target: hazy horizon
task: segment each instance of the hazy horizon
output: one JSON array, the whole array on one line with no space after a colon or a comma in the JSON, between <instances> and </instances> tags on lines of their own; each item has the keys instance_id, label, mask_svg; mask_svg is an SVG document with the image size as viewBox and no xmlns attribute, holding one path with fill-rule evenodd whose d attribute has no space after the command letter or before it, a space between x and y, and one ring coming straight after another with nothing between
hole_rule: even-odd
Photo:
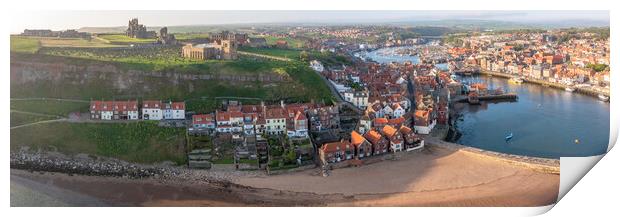
<instances>
[{"instance_id":1,"label":"hazy horizon","mask_svg":"<svg viewBox=\"0 0 620 217\"><path fill-rule=\"evenodd\" d=\"M141 24L148 26L177 26L210 25L251 24L321 23L328 24L351 23L395 23L408 22L412 23L424 21L459 20L478 20L499 21L529 24L555 23L570 22L576 21L605 23L609 26L609 11L469 11L351 11L299 11L291 10L269 11L161 11L37 11L21 13L13 17L11 28L11 33L19 33L26 29L50 29L54 30L77 29L84 27L111 27L126 26L129 19L138 18Z\"/></svg>"}]
</instances>

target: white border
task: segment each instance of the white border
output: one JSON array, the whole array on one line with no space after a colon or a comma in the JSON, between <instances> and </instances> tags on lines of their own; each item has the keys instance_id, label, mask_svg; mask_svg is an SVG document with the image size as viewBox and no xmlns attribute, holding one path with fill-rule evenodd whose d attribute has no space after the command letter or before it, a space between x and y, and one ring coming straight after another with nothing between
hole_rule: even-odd
<instances>
[{"instance_id":1,"label":"white border","mask_svg":"<svg viewBox=\"0 0 620 217\"><path fill-rule=\"evenodd\" d=\"M172 1L157 0L143 1L124 1L116 0L94 1L67 0L39 1L24 0L11 2L4 9L3 18L4 26L10 26L14 14L33 12L28 10L189 10L288 10L292 9L301 10L610 10L612 33L612 57L616 56L618 40L615 36L617 19L613 12L618 8L610 1L598 0L578 1L574 0L552 1L526 0L515 1L477 0L408 1L386 0L377 1L347 0L338 1L332 0L305 0L287 1L265 0L206 1L202 0ZM257 212L276 216L323 215L363 215L374 216L394 214L409 215L460 215L464 213L472 215L501 215L540 214L551 207L540 208L403 208L385 209L373 208L369 209L351 208L299 210L308 208L263 209L257 208L240 209L236 208L214 208L208 209L196 208L176 209L164 208L138 209L134 208L110 209L100 212L80 208L38 209L8 209L15 215L75 216L87 214L81 211L87 211L89 216L132 215L151 215L162 216L185 215L253 215ZM0 119L9 128L9 64L9 42L7 29L2 29L5 37L0 48L4 51L2 65L5 77L2 81L3 109ZM588 190L580 190L589 187L603 190L597 183L608 179L610 173L618 173L608 166L607 171L599 172L597 177L587 177L589 186L577 185L580 191L570 192L564 200L575 199L581 204L585 201L595 201L604 194L589 194ZM553 214L569 214L576 210L605 209L605 207L561 206L561 202L557 207L566 210L555 210ZM2 202L9 207L8 164L1 171L7 175L2 181L5 187ZM1 155L3 161L8 163L9 139L10 134L7 128L3 133L5 153ZM619 119L616 113L612 112L611 118L612 135L617 136ZM619 88L614 85L619 83L619 76L612 76L612 96L619 96ZM616 71L614 66L618 66L618 58L612 58L612 71ZM617 107L618 101L612 99L612 111ZM604 158L601 163L617 162Z\"/></svg>"}]
</instances>

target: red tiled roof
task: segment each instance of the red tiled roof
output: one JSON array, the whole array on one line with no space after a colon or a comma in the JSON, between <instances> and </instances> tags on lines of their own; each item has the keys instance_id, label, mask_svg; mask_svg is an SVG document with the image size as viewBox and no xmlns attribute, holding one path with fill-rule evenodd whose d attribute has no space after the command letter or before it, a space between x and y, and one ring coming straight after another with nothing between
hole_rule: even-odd
<instances>
[{"instance_id":1,"label":"red tiled roof","mask_svg":"<svg viewBox=\"0 0 620 217\"><path fill-rule=\"evenodd\" d=\"M365 140L365 138L357 132L356 131L352 131L351 134L351 144L355 146L358 146L362 144Z\"/></svg>"},{"instance_id":2,"label":"red tiled roof","mask_svg":"<svg viewBox=\"0 0 620 217\"><path fill-rule=\"evenodd\" d=\"M229 121L230 119L230 113L228 112L220 111L216 111L216 120L219 121Z\"/></svg>"},{"instance_id":3,"label":"red tiled roof","mask_svg":"<svg viewBox=\"0 0 620 217\"><path fill-rule=\"evenodd\" d=\"M412 132L412 129L408 127L404 126L400 126L402 127L398 130L403 134L407 134Z\"/></svg>"},{"instance_id":4,"label":"red tiled roof","mask_svg":"<svg viewBox=\"0 0 620 217\"><path fill-rule=\"evenodd\" d=\"M373 120L374 124L387 124L389 123L388 119L384 118L376 118Z\"/></svg>"},{"instance_id":5,"label":"red tiled roof","mask_svg":"<svg viewBox=\"0 0 620 217\"><path fill-rule=\"evenodd\" d=\"M350 143L347 141L341 141L337 142L325 143L320 149L327 153L339 151L337 150L346 150L348 146L349 147Z\"/></svg>"},{"instance_id":6,"label":"red tiled roof","mask_svg":"<svg viewBox=\"0 0 620 217\"><path fill-rule=\"evenodd\" d=\"M143 109L160 109L162 108L161 101L150 100L146 100L144 101L143 102Z\"/></svg>"},{"instance_id":7,"label":"red tiled roof","mask_svg":"<svg viewBox=\"0 0 620 217\"><path fill-rule=\"evenodd\" d=\"M128 111L138 111L138 105L137 101L114 101L114 110L121 112Z\"/></svg>"},{"instance_id":8,"label":"red tiled roof","mask_svg":"<svg viewBox=\"0 0 620 217\"><path fill-rule=\"evenodd\" d=\"M390 119L388 120L388 124L393 125L400 125L404 123L405 119L403 117L399 117L399 118Z\"/></svg>"},{"instance_id":9,"label":"red tiled roof","mask_svg":"<svg viewBox=\"0 0 620 217\"><path fill-rule=\"evenodd\" d=\"M172 109L175 110L185 110L185 102L172 102L171 105Z\"/></svg>"},{"instance_id":10,"label":"red tiled roof","mask_svg":"<svg viewBox=\"0 0 620 217\"><path fill-rule=\"evenodd\" d=\"M279 107L277 108L273 108L267 109L266 114L266 119L282 119L286 118L286 116L284 111L285 110Z\"/></svg>"},{"instance_id":11,"label":"red tiled roof","mask_svg":"<svg viewBox=\"0 0 620 217\"><path fill-rule=\"evenodd\" d=\"M378 132L374 130L371 130L364 134L364 137L372 143L375 144L380 140L382 136Z\"/></svg>"},{"instance_id":12,"label":"red tiled roof","mask_svg":"<svg viewBox=\"0 0 620 217\"><path fill-rule=\"evenodd\" d=\"M213 115L211 114L201 114L199 115L193 115L192 118L192 123L195 124L207 124L213 122Z\"/></svg>"},{"instance_id":13,"label":"red tiled roof","mask_svg":"<svg viewBox=\"0 0 620 217\"><path fill-rule=\"evenodd\" d=\"M383 127L382 131L386 136L391 137L398 131L393 127L389 125L387 125Z\"/></svg>"}]
</instances>

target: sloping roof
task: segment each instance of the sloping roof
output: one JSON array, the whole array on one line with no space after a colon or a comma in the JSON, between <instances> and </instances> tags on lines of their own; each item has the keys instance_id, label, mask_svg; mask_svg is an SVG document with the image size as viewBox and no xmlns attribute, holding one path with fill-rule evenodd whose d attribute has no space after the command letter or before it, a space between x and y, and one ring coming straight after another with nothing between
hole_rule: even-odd
<instances>
[{"instance_id":1,"label":"sloping roof","mask_svg":"<svg viewBox=\"0 0 620 217\"><path fill-rule=\"evenodd\" d=\"M412 132L412 129L408 127L403 125L399 130L402 134L407 134Z\"/></svg>"},{"instance_id":2,"label":"sloping roof","mask_svg":"<svg viewBox=\"0 0 620 217\"><path fill-rule=\"evenodd\" d=\"M350 149L350 143L347 141L339 141L337 142L325 143L321 148L321 150L328 153L331 152L335 152L339 150L345 150L349 147Z\"/></svg>"},{"instance_id":3,"label":"sloping roof","mask_svg":"<svg viewBox=\"0 0 620 217\"><path fill-rule=\"evenodd\" d=\"M351 134L351 144L355 146L358 146L362 144L365 140L365 138L357 132L356 131L352 131Z\"/></svg>"},{"instance_id":4,"label":"sloping roof","mask_svg":"<svg viewBox=\"0 0 620 217\"><path fill-rule=\"evenodd\" d=\"M161 101L151 100L147 100L143 101L143 109L160 109L162 108L162 104Z\"/></svg>"},{"instance_id":5,"label":"sloping roof","mask_svg":"<svg viewBox=\"0 0 620 217\"><path fill-rule=\"evenodd\" d=\"M374 130L371 130L364 134L364 137L372 143L375 144L382 138L381 134Z\"/></svg>"},{"instance_id":6,"label":"sloping roof","mask_svg":"<svg viewBox=\"0 0 620 217\"><path fill-rule=\"evenodd\" d=\"M217 111L216 112L216 120L219 121L229 121L230 119L230 114L229 112Z\"/></svg>"},{"instance_id":7,"label":"sloping roof","mask_svg":"<svg viewBox=\"0 0 620 217\"><path fill-rule=\"evenodd\" d=\"M383 127L382 131L386 136L391 137L398 131L393 127L389 125L387 125Z\"/></svg>"},{"instance_id":8,"label":"sloping roof","mask_svg":"<svg viewBox=\"0 0 620 217\"><path fill-rule=\"evenodd\" d=\"M390 119L388 120L388 124L393 125L400 125L404 123L405 119L406 118L400 117L398 118Z\"/></svg>"},{"instance_id":9,"label":"sloping roof","mask_svg":"<svg viewBox=\"0 0 620 217\"><path fill-rule=\"evenodd\" d=\"M373 124L387 124L389 122L388 119L384 118L376 118L373 120Z\"/></svg>"}]
</instances>

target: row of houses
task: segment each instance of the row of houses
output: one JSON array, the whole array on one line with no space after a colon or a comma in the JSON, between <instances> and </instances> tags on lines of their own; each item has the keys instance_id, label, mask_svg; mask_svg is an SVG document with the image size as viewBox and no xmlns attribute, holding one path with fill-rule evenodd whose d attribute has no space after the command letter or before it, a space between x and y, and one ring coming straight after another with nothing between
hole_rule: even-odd
<instances>
[{"instance_id":1,"label":"row of houses","mask_svg":"<svg viewBox=\"0 0 620 217\"><path fill-rule=\"evenodd\" d=\"M147 120L185 120L185 102L171 102L173 101L164 102L157 100L147 100L143 101L141 107L137 100L128 100L126 101L91 101L90 106L90 118L94 120L136 120L140 119Z\"/></svg>"},{"instance_id":2,"label":"row of houses","mask_svg":"<svg viewBox=\"0 0 620 217\"><path fill-rule=\"evenodd\" d=\"M359 160L372 156L377 156L392 152L409 151L417 150L424 147L424 140L417 136L411 128L403 125L397 128L391 125L386 125L380 130L373 129L367 132L362 135L356 131L352 131L350 141L344 140L333 142L323 144L319 150L319 156L322 162L328 164L341 162L354 159Z\"/></svg>"},{"instance_id":3,"label":"row of houses","mask_svg":"<svg viewBox=\"0 0 620 217\"><path fill-rule=\"evenodd\" d=\"M279 105L228 105L225 109L209 114L198 114L192 116L192 127L189 131L200 131L209 130L221 133L242 133L245 135L265 134L266 135L287 135L288 137L307 138L309 131L318 131L339 128L339 118L337 106L328 106L320 107L314 104L309 103L303 104L292 104L286 105L282 103Z\"/></svg>"}]
</instances>

